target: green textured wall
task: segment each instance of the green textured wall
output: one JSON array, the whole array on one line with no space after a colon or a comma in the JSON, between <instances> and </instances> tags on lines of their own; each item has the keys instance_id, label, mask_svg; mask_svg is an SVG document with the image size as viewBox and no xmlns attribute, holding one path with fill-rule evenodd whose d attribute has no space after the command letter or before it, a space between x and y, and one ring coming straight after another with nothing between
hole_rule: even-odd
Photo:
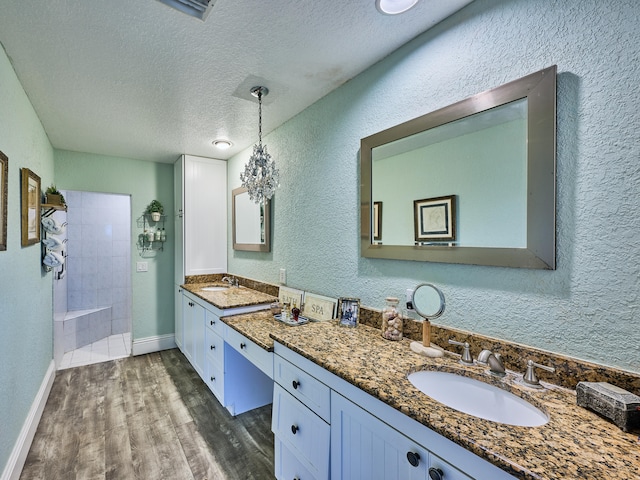
<instances>
[{"instance_id":1,"label":"green textured wall","mask_svg":"<svg viewBox=\"0 0 640 480\"><path fill-rule=\"evenodd\" d=\"M173 169L173 165L75 152L55 150L55 177L59 189L124 194L131 195L132 215L132 252L131 259L133 340L162 335L174 333L173 280L174 276ZM135 245L138 234L142 232L138 221L149 202L156 198L163 204L167 218L165 226L168 239L164 246L164 250L143 258ZM149 272L136 273L136 261L148 261Z\"/></svg>"},{"instance_id":2,"label":"green textured wall","mask_svg":"<svg viewBox=\"0 0 640 480\"><path fill-rule=\"evenodd\" d=\"M274 198L273 249L269 255L229 250L229 272L277 283L279 267L286 267L289 285L331 296L360 297L364 304L381 308L387 295L404 296L405 289L426 281L439 285L446 295L447 310L437 322L640 373L638 346L640 338L640 214L640 141L640 110L636 104L640 93L640 64L638 57L640 10L636 1L477 0L306 109L263 139L281 171L281 187ZM360 258L359 139L557 63L558 68L557 167L557 270L549 271ZM231 189L239 184L238 174L250 153L250 149L231 158L228 183ZM521 371L524 365L507 365Z\"/></svg>"},{"instance_id":3,"label":"green textured wall","mask_svg":"<svg viewBox=\"0 0 640 480\"><path fill-rule=\"evenodd\" d=\"M41 266L41 249L39 244L21 248L20 221L20 169L26 167L41 177L41 184L43 189L53 181L53 151L46 134L3 49L0 46L0 150L9 158L8 193L7 251L0 251L0 323L2 330L0 337L0 472L4 469L31 406L53 357L52 348L53 319L52 314L52 274L43 272Z\"/></svg>"}]
</instances>

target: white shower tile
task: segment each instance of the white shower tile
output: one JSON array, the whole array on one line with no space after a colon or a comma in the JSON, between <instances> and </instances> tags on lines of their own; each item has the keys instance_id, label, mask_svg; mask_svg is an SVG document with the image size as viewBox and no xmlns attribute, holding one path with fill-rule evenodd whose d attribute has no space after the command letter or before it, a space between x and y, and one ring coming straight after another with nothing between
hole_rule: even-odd
<instances>
[{"instance_id":1,"label":"white shower tile","mask_svg":"<svg viewBox=\"0 0 640 480\"><path fill-rule=\"evenodd\" d=\"M98 270L97 269L97 257L82 257L81 262L81 274L84 275L96 274Z\"/></svg>"},{"instance_id":2,"label":"white shower tile","mask_svg":"<svg viewBox=\"0 0 640 480\"><path fill-rule=\"evenodd\" d=\"M82 295L82 309L91 309L97 307L97 290L85 290L83 286Z\"/></svg>"},{"instance_id":3,"label":"white shower tile","mask_svg":"<svg viewBox=\"0 0 640 480\"><path fill-rule=\"evenodd\" d=\"M114 223L113 228L113 237L114 241L130 241L131 236L130 231L130 227L128 223L118 222L120 223Z\"/></svg>"},{"instance_id":4,"label":"white shower tile","mask_svg":"<svg viewBox=\"0 0 640 480\"><path fill-rule=\"evenodd\" d=\"M85 243L96 243L98 240L98 232L96 226L91 224L87 224L83 223L81 227L81 233L83 245Z\"/></svg>"},{"instance_id":5,"label":"white shower tile","mask_svg":"<svg viewBox=\"0 0 640 480\"><path fill-rule=\"evenodd\" d=\"M82 207L82 192L70 190L70 191L61 190L65 198L68 208L78 208Z\"/></svg>"},{"instance_id":6,"label":"white shower tile","mask_svg":"<svg viewBox=\"0 0 640 480\"><path fill-rule=\"evenodd\" d=\"M114 291L110 288L105 288L99 287L97 293L97 307L102 307L111 305L113 301L113 297L112 292Z\"/></svg>"},{"instance_id":7,"label":"white shower tile","mask_svg":"<svg viewBox=\"0 0 640 480\"><path fill-rule=\"evenodd\" d=\"M82 207L90 209L96 209L100 207L102 199L103 194L94 192L82 192Z\"/></svg>"},{"instance_id":8,"label":"white shower tile","mask_svg":"<svg viewBox=\"0 0 640 480\"><path fill-rule=\"evenodd\" d=\"M128 238L127 240L114 240L113 243L112 253L114 257L126 257L130 251L131 247L131 242Z\"/></svg>"},{"instance_id":9,"label":"white shower tile","mask_svg":"<svg viewBox=\"0 0 640 480\"><path fill-rule=\"evenodd\" d=\"M95 257L97 260L98 249L97 242L87 242L83 240L82 242L81 249L81 256L84 258L91 257Z\"/></svg>"},{"instance_id":10,"label":"white shower tile","mask_svg":"<svg viewBox=\"0 0 640 480\"><path fill-rule=\"evenodd\" d=\"M81 290L69 290L67 294L67 307L69 311L78 310L82 308L82 295Z\"/></svg>"},{"instance_id":11,"label":"white shower tile","mask_svg":"<svg viewBox=\"0 0 640 480\"><path fill-rule=\"evenodd\" d=\"M97 290L98 286L98 273L94 273L90 274L82 274L82 289L83 295L88 291L92 291Z\"/></svg>"}]
</instances>

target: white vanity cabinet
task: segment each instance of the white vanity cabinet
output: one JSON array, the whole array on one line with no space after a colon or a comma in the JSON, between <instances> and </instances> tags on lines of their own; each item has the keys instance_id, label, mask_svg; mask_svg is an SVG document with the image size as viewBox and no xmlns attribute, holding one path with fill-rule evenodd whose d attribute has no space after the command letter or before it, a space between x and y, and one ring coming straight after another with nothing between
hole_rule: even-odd
<instances>
[{"instance_id":1,"label":"white vanity cabinet","mask_svg":"<svg viewBox=\"0 0 640 480\"><path fill-rule=\"evenodd\" d=\"M334 391L331 397L331 434L331 462L333 479L365 480L427 480L431 478L447 480L471 480L473 479L432 454L426 449ZM429 469L433 470L430 478Z\"/></svg>"},{"instance_id":2,"label":"white vanity cabinet","mask_svg":"<svg viewBox=\"0 0 640 480\"><path fill-rule=\"evenodd\" d=\"M490 463L304 357L277 342L274 346L274 376L275 382L272 427L275 437L275 469L278 480L297 478L344 480L428 480L441 478L445 480L513 480L512 476ZM312 423L316 443L296 442L286 427L311 420L322 423ZM330 440L324 440L325 431L329 432ZM296 434L304 432L301 426Z\"/></svg>"},{"instance_id":3,"label":"white vanity cabinet","mask_svg":"<svg viewBox=\"0 0 640 480\"><path fill-rule=\"evenodd\" d=\"M183 292L182 303L183 345L182 351L200 376L204 379L205 369L205 308L197 298L191 295L187 292Z\"/></svg>"},{"instance_id":4,"label":"white vanity cabinet","mask_svg":"<svg viewBox=\"0 0 640 480\"><path fill-rule=\"evenodd\" d=\"M224 341L223 337L224 333L224 326L217 315L208 310L205 310L205 336L206 342L205 346L206 360L206 370L204 380L219 402L224 405Z\"/></svg>"},{"instance_id":5,"label":"white vanity cabinet","mask_svg":"<svg viewBox=\"0 0 640 480\"><path fill-rule=\"evenodd\" d=\"M226 161L188 155L181 155L174 165L174 191L175 219L175 284L183 284L186 276L227 272L227 188Z\"/></svg>"},{"instance_id":6,"label":"white vanity cabinet","mask_svg":"<svg viewBox=\"0 0 640 480\"><path fill-rule=\"evenodd\" d=\"M330 456L330 388L305 371L276 354L274 358L274 392L272 418L272 428L275 438L275 475L278 480L287 480L292 478L321 480L329 478Z\"/></svg>"}]
</instances>

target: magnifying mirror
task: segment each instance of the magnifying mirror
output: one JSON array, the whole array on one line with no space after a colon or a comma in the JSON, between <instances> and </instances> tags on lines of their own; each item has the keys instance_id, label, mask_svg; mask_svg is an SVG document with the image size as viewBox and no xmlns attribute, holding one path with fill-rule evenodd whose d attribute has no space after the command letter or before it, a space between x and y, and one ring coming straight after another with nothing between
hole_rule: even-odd
<instances>
[{"instance_id":1,"label":"magnifying mirror","mask_svg":"<svg viewBox=\"0 0 640 480\"><path fill-rule=\"evenodd\" d=\"M431 283L422 283L415 288L412 297L412 304L417 313L424 318L423 325L423 339L422 344L419 342L411 342L411 349L417 353L430 357L440 357L445 354L442 348L431 343L430 327L431 328L430 320L439 318L443 313L445 309L445 300L443 292Z\"/></svg>"}]
</instances>

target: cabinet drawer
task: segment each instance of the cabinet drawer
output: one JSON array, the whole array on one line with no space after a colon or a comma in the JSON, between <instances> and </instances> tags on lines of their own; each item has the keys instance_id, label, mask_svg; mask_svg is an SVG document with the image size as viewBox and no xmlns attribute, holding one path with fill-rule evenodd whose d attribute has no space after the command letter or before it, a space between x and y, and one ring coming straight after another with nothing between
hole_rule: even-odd
<instances>
[{"instance_id":1,"label":"cabinet drawer","mask_svg":"<svg viewBox=\"0 0 640 480\"><path fill-rule=\"evenodd\" d=\"M221 363L217 363L211 356L207 356L207 370L205 380L209 388L224 407L224 375Z\"/></svg>"},{"instance_id":2,"label":"cabinet drawer","mask_svg":"<svg viewBox=\"0 0 640 480\"><path fill-rule=\"evenodd\" d=\"M310 375L281 357L274 354L274 380L328 423L330 423L330 389L314 377Z\"/></svg>"},{"instance_id":3,"label":"cabinet drawer","mask_svg":"<svg viewBox=\"0 0 640 480\"><path fill-rule=\"evenodd\" d=\"M330 446L330 426L280 386L275 383L272 418L272 429L277 441L282 441L301 463L317 478L329 478Z\"/></svg>"},{"instance_id":4,"label":"cabinet drawer","mask_svg":"<svg viewBox=\"0 0 640 480\"><path fill-rule=\"evenodd\" d=\"M275 475L277 480L289 480L293 479L306 480L322 480L314 476L296 457L286 446L285 444L276 437L275 442Z\"/></svg>"},{"instance_id":5,"label":"cabinet drawer","mask_svg":"<svg viewBox=\"0 0 640 480\"><path fill-rule=\"evenodd\" d=\"M225 330L225 341L233 348L248 359L253 364L263 372L270 378L273 379L273 353L265 350L235 330L228 326Z\"/></svg>"},{"instance_id":6,"label":"cabinet drawer","mask_svg":"<svg viewBox=\"0 0 640 480\"><path fill-rule=\"evenodd\" d=\"M205 322L206 326L216 332L218 335L223 336L224 332L224 325L217 315L208 310L205 309Z\"/></svg>"},{"instance_id":7,"label":"cabinet drawer","mask_svg":"<svg viewBox=\"0 0 640 480\"><path fill-rule=\"evenodd\" d=\"M223 338L208 327L206 330L206 340L205 351L208 357L215 361L221 368L224 363L224 343Z\"/></svg>"}]
</instances>

